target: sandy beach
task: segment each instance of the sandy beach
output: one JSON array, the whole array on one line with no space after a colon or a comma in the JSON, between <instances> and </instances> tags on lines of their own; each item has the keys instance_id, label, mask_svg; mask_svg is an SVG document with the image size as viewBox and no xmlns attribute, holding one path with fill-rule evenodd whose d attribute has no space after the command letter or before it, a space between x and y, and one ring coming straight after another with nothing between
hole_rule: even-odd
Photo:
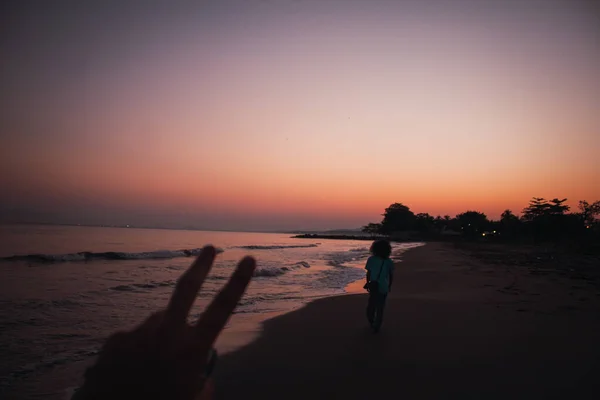
<instances>
[{"instance_id":1,"label":"sandy beach","mask_svg":"<svg viewBox=\"0 0 600 400\"><path fill-rule=\"evenodd\" d=\"M598 338L600 323L600 293L594 280L576 280L554 273L538 274L532 267L490 264L448 244L431 243L407 252L397 267L394 287L387 304L382 331L376 336L368 329L365 316L366 294L353 294L318 300L301 309L266 321L262 336L251 344L220 359L215 376L218 399L240 398L397 398L513 398L526 399L557 398L590 399L600 397L600 345Z\"/></svg>"}]
</instances>

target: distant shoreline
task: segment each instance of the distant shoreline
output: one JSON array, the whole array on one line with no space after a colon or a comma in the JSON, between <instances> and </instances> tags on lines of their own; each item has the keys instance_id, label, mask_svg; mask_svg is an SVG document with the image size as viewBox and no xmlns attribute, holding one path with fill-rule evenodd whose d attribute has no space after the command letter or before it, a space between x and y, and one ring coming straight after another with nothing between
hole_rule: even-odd
<instances>
[{"instance_id":1,"label":"distant shoreline","mask_svg":"<svg viewBox=\"0 0 600 400\"><path fill-rule=\"evenodd\" d=\"M389 240L389 238L385 236L365 236L343 235L339 235L317 234L301 234L299 235L291 236L291 238L308 239L319 239L342 240L366 240L371 241L375 240L384 239Z\"/></svg>"}]
</instances>

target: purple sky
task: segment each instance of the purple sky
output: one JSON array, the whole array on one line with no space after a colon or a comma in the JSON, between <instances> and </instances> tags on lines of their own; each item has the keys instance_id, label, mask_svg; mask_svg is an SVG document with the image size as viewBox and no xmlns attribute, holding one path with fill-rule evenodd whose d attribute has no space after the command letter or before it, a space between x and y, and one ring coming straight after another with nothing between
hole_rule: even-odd
<instances>
[{"instance_id":1,"label":"purple sky","mask_svg":"<svg viewBox=\"0 0 600 400\"><path fill-rule=\"evenodd\" d=\"M43 1L2 2L1 16L0 135L0 221L11 221L139 225L217 229L318 229L356 227L377 219L385 207L398 200L418 212L454 215L467 209L478 209L495 218L507 207L518 213L532 196L568 197L572 206L579 199L600 199L600 168L596 158L600 148L600 17L598 2L577 0L435 1L246 1L191 2Z\"/></svg>"}]
</instances>

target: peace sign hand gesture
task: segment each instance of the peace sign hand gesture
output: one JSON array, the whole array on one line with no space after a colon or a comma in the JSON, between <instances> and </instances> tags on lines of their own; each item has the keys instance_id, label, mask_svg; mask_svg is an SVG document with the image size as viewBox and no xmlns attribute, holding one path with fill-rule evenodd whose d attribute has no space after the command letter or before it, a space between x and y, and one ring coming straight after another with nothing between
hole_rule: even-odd
<instances>
[{"instance_id":1,"label":"peace sign hand gesture","mask_svg":"<svg viewBox=\"0 0 600 400\"><path fill-rule=\"evenodd\" d=\"M205 368L214 343L245 291L256 267L255 259L248 257L242 259L229 281L208 307L196 324L190 325L186 320L196 297L214 262L216 251L213 246L206 246L190 267L180 278L166 309L153 314L132 331L114 333L107 341L101 350L95 365L86 372L84 385L74 395L73 400L100 399L142 399L146 400L161 399L188 400L195 399L201 394L206 382Z\"/></svg>"}]
</instances>

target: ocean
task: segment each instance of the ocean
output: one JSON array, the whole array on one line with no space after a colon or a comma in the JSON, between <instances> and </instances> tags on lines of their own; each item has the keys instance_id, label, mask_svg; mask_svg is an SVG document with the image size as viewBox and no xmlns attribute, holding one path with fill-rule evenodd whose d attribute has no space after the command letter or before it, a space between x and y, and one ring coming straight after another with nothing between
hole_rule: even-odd
<instances>
[{"instance_id":1,"label":"ocean","mask_svg":"<svg viewBox=\"0 0 600 400\"><path fill-rule=\"evenodd\" d=\"M295 239L286 234L60 226L6 225L0 227L0 382L0 397L20 399L35 398L66 399L79 382L85 366L93 359L105 338L114 331L133 327L151 313L165 307L177 279L189 265L202 246L212 244L221 251L192 311L191 318L196 318L226 280L239 260L245 255L253 255L259 261L255 277L217 344L218 350L222 353L235 350L260 333L260 321L298 308L313 299L346 293L349 284L364 277L364 263L369 254L370 241L354 240ZM406 249L420 245L416 243L395 243L393 252L395 259Z\"/></svg>"}]
</instances>

